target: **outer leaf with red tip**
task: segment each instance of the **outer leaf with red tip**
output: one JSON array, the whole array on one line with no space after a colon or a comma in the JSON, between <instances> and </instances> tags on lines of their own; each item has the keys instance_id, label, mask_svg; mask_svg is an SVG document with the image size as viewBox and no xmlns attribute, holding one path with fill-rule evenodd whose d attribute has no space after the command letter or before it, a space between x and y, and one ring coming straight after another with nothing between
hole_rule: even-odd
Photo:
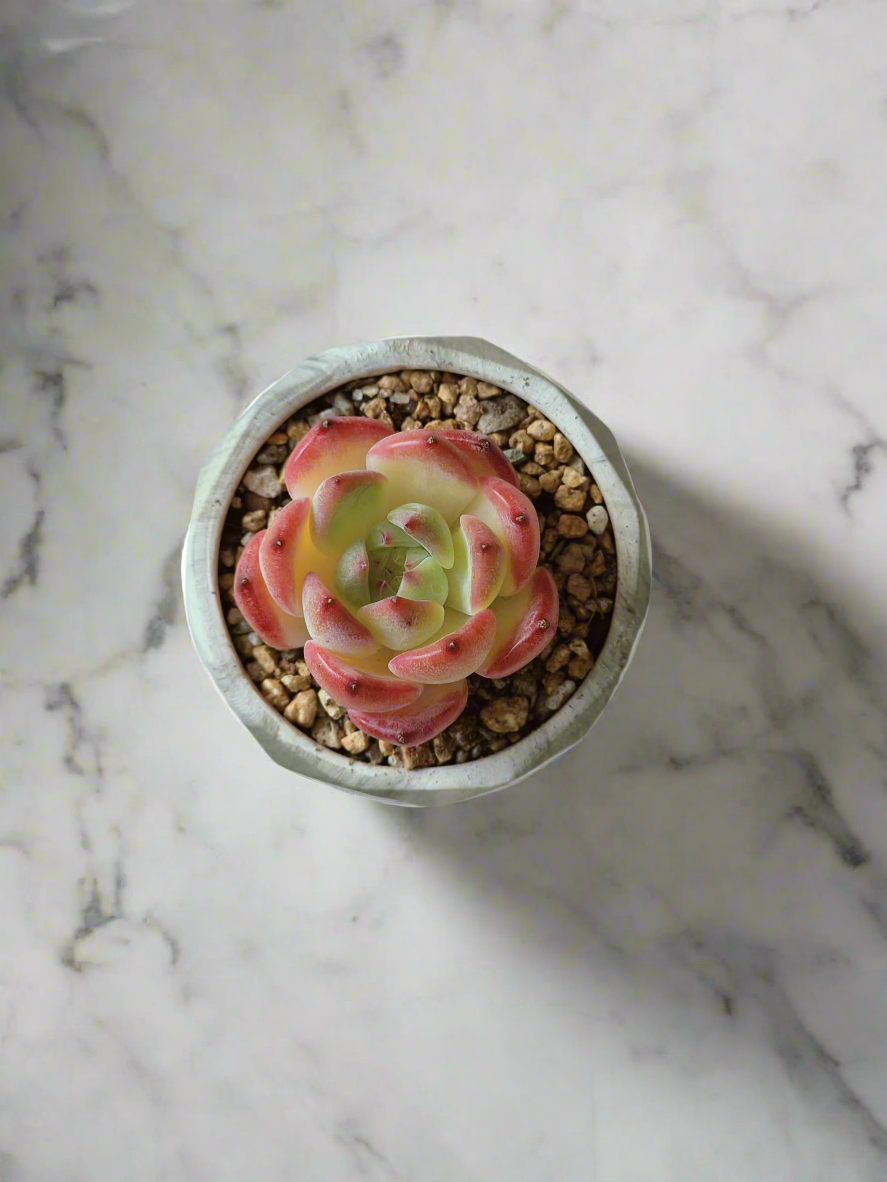
<instances>
[{"instance_id":1,"label":"outer leaf with red tip","mask_svg":"<svg viewBox=\"0 0 887 1182\"><path fill-rule=\"evenodd\" d=\"M473 614L489 606L500 591L506 572L506 553L504 544L488 525L476 517L467 514L462 516L459 527L453 532L454 552L454 565L447 573L449 585L448 605L461 612Z\"/></svg>"},{"instance_id":2,"label":"outer leaf with red tip","mask_svg":"<svg viewBox=\"0 0 887 1182\"><path fill-rule=\"evenodd\" d=\"M444 617L444 610L441 604L426 600L414 601L394 595L365 606L358 611L358 620L368 628L379 643L396 651L401 651L422 644L439 629Z\"/></svg>"},{"instance_id":3,"label":"outer leaf with red tip","mask_svg":"<svg viewBox=\"0 0 887 1182\"><path fill-rule=\"evenodd\" d=\"M416 502L411 502L400 506L388 513L388 521L397 526L418 543L445 569L453 565L453 544L450 529L442 514L430 506Z\"/></svg>"},{"instance_id":4,"label":"outer leaf with red tip","mask_svg":"<svg viewBox=\"0 0 887 1182\"><path fill-rule=\"evenodd\" d=\"M442 637L423 647L398 654L389 663L390 670L398 676L412 679L425 684L447 683L461 679L476 671L484 662L494 642L496 634L496 616L488 609L470 617L462 617L462 624Z\"/></svg>"},{"instance_id":5,"label":"outer leaf with red tip","mask_svg":"<svg viewBox=\"0 0 887 1182\"><path fill-rule=\"evenodd\" d=\"M429 741L451 724L461 713L467 701L468 683L463 681L441 685L429 685L425 687L420 697L406 707L385 713L377 712L349 711L351 719L360 729L378 739L401 745L414 745Z\"/></svg>"},{"instance_id":6,"label":"outer leaf with red tip","mask_svg":"<svg viewBox=\"0 0 887 1182\"><path fill-rule=\"evenodd\" d=\"M323 481L331 476L364 468L366 455L371 448L386 436L393 434L393 429L380 421L362 417L330 417L316 424L297 445L289 456L284 469L284 480L290 496L294 499L306 496L313 496Z\"/></svg>"},{"instance_id":7,"label":"outer leaf with red tip","mask_svg":"<svg viewBox=\"0 0 887 1182\"><path fill-rule=\"evenodd\" d=\"M503 542L506 549L506 570L500 594L507 596L515 594L530 578L537 565L540 547L540 533L537 513L531 502L521 491L500 478L486 478L481 481L481 490L466 511L484 521Z\"/></svg>"},{"instance_id":8,"label":"outer leaf with red tip","mask_svg":"<svg viewBox=\"0 0 887 1182\"><path fill-rule=\"evenodd\" d=\"M350 613L344 605L325 585L317 575L310 573L305 577L303 593L303 608L306 624L312 638L335 652L352 655L371 655L379 646L372 633Z\"/></svg>"},{"instance_id":9,"label":"outer leaf with red tip","mask_svg":"<svg viewBox=\"0 0 887 1182\"><path fill-rule=\"evenodd\" d=\"M408 502L432 503L448 523L453 521L477 492L477 479L468 462L458 448L434 431L421 429L394 434L374 445L367 454L366 465L370 470L381 472L389 481L387 492L392 508Z\"/></svg>"},{"instance_id":10,"label":"outer leaf with red tip","mask_svg":"<svg viewBox=\"0 0 887 1182\"><path fill-rule=\"evenodd\" d=\"M371 656L344 658L312 640L305 645L304 656L310 671L321 687L339 704L349 710L369 710L380 713L403 708L416 700L422 692L422 685L389 674L387 662L391 655L390 650L383 650Z\"/></svg>"},{"instance_id":11,"label":"outer leaf with red tip","mask_svg":"<svg viewBox=\"0 0 887 1182\"><path fill-rule=\"evenodd\" d=\"M518 474L501 449L487 435L477 432L458 430L440 430L438 434L459 449L468 461L478 479L495 476L505 480L516 487L520 486Z\"/></svg>"},{"instance_id":12,"label":"outer leaf with red tip","mask_svg":"<svg viewBox=\"0 0 887 1182\"><path fill-rule=\"evenodd\" d=\"M310 536L310 498L301 498L283 507L264 533L259 555L262 573L271 595L284 610L293 615L302 616L302 590L304 574L312 569L323 578L328 576L332 568L330 559L319 554Z\"/></svg>"},{"instance_id":13,"label":"outer leaf with red tip","mask_svg":"<svg viewBox=\"0 0 887 1182\"><path fill-rule=\"evenodd\" d=\"M558 589L551 574L546 568L538 568L521 591L509 598L500 598L493 604L492 611L496 618L496 635L490 655L477 671L483 676L490 678L506 677L520 669L541 652L555 634L559 615Z\"/></svg>"},{"instance_id":14,"label":"outer leaf with red tip","mask_svg":"<svg viewBox=\"0 0 887 1182\"><path fill-rule=\"evenodd\" d=\"M284 611L271 595L262 573L259 558L260 550L266 531L260 531L254 535L243 551L235 572L234 595L235 603L250 626L266 644L278 649L287 649L299 647L304 644L308 636L304 620Z\"/></svg>"},{"instance_id":15,"label":"outer leaf with red tip","mask_svg":"<svg viewBox=\"0 0 887 1182\"><path fill-rule=\"evenodd\" d=\"M362 469L338 473L324 480L313 496L312 536L317 548L324 552L339 552L351 542L364 535L382 511L385 478L379 473Z\"/></svg>"}]
</instances>

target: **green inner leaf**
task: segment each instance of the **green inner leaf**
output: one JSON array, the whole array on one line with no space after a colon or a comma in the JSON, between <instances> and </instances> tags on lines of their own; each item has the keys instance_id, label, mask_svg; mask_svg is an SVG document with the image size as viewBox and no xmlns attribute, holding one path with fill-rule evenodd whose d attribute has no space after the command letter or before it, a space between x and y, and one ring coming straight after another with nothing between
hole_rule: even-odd
<instances>
[{"instance_id":1,"label":"green inner leaf","mask_svg":"<svg viewBox=\"0 0 887 1182\"><path fill-rule=\"evenodd\" d=\"M363 540L359 539L346 548L336 567L335 578L337 589L348 607L357 608L364 606L370 599L368 576L369 570L367 553Z\"/></svg>"},{"instance_id":2,"label":"green inner leaf","mask_svg":"<svg viewBox=\"0 0 887 1182\"><path fill-rule=\"evenodd\" d=\"M401 583L409 549L405 547L394 547L368 550L369 566L369 588L370 600L374 602L392 595L397 594Z\"/></svg>"},{"instance_id":3,"label":"green inner leaf","mask_svg":"<svg viewBox=\"0 0 887 1182\"><path fill-rule=\"evenodd\" d=\"M434 507L417 502L408 502L389 512L388 521L403 530L414 540L413 544L421 545L444 568L451 567L453 559L453 545L449 526L444 518Z\"/></svg>"},{"instance_id":4,"label":"green inner leaf","mask_svg":"<svg viewBox=\"0 0 887 1182\"><path fill-rule=\"evenodd\" d=\"M406 532L390 522L384 521L375 525L369 532L366 538L367 551L372 551L382 549L411 547L416 545L415 541Z\"/></svg>"},{"instance_id":5,"label":"green inner leaf","mask_svg":"<svg viewBox=\"0 0 887 1182\"><path fill-rule=\"evenodd\" d=\"M398 594L405 599L421 601L426 600L442 604L446 602L449 591L449 585L446 572L434 558L426 555L423 560L411 568L405 568L404 577Z\"/></svg>"}]
</instances>

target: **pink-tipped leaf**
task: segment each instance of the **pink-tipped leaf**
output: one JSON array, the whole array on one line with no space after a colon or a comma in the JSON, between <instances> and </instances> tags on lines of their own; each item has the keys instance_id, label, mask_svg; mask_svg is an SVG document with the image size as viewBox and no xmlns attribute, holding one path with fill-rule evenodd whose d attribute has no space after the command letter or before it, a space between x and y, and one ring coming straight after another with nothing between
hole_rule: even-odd
<instances>
[{"instance_id":1,"label":"pink-tipped leaf","mask_svg":"<svg viewBox=\"0 0 887 1182\"><path fill-rule=\"evenodd\" d=\"M406 707L388 712L348 711L354 724L371 736L391 743L410 746L429 741L440 733L460 715L467 701L469 683L463 681L441 685L429 685L425 687L420 697Z\"/></svg>"},{"instance_id":2,"label":"pink-tipped leaf","mask_svg":"<svg viewBox=\"0 0 887 1182\"><path fill-rule=\"evenodd\" d=\"M496 635L496 616L488 609L470 617L460 616L454 612L447 615L462 622L442 637L422 647L398 654L389 661L389 669L398 676L429 684L447 683L459 680L476 671L483 663L491 649Z\"/></svg>"},{"instance_id":3,"label":"pink-tipped leaf","mask_svg":"<svg viewBox=\"0 0 887 1182\"><path fill-rule=\"evenodd\" d=\"M375 713L382 713L405 707L416 700L422 692L422 685L390 674L387 665L391 650L383 650L369 657L342 657L312 640L305 644L304 657L310 671L320 686L340 705L349 710L369 710Z\"/></svg>"},{"instance_id":4,"label":"pink-tipped leaf","mask_svg":"<svg viewBox=\"0 0 887 1182\"><path fill-rule=\"evenodd\" d=\"M437 631L443 621L444 609L442 605L432 601L422 600L414 601L394 595L366 605L357 612L358 620L368 628L379 644L397 651L413 648L423 643Z\"/></svg>"},{"instance_id":5,"label":"pink-tipped leaf","mask_svg":"<svg viewBox=\"0 0 887 1182\"><path fill-rule=\"evenodd\" d=\"M434 505L448 523L453 521L475 495L478 487L477 479L468 462L457 447L443 438L436 431L421 429L391 435L373 446L367 454L366 467L385 475L389 483L386 492L392 508L410 502Z\"/></svg>"},{"instance_id":6,"label":"pink-tipped leaf","mask_svg":"<svg viewBox=\"0 0 887 1182\"><path fill-rule=\"evenodd\" d=\"M474 614L488 607L499 593L506 574L506 553L504 544L488 525L476 517L465 514L453 534L454 550L454 564L447 574L449 586L447 605L466 614Z\"/></svg>"},{"instance_id":7,"label":"pink-tipped leaf","mask_svg":"<svg viewBox=\"0 0 887 1182\"><path fill-rule=\"evenodd\" d=\"M363 417L343 417L326 418L315 425L296 446L287 460L283 474L288 493L294 499L306 496L312 497L324 480L336 474L364 468L368 451L383 438L393 434L393 429L380 421Z\"/></svg>"},{"instance_id":8,"label":"pink-tipped leaf","mask_svg":"<svg viewBox=\"0 0 887 1182\"><path fill-rule=\"evenodd\" d=\"M520 485L518 474L501 449L487 435L477 432L458 430L442 430L438 433L445 439L456 446L468 461L478 479L493 476L503 479L517 487Z\"/></svg>"},{"instance_id":9,"label":"pink-tipped leaf","mask_svg":"<svg viewBox=\"0 0 887 1182\"><path fill-rule=\"evenodd\" d=\"M247 622L266 644L278 649L285 650L302 646L308 637L304 619L285 612L272 596L263 576L259 559L260 550L266 531L260 531L254 535L245 548L238 563L235 574L234 595L235 602Z\"/></svg>"},{"instance_id":10,"label":"pink-tipped leaf","mask_svg":"<svg viewBox=\"0 0 887 1182\"><path fill-rule=\"evenodd\" d=\"M376 651L379 645L368 628L351 614L340 599L335 596L316 574L310 573L305 577L303 593L303 610L306 624L311 637L327 648L335 652L348 655L369 655Z\"/></svg>"},{"instance_id":11,"label":"pink-tipped leaf","mask_svg":"<svg viewBox=\"0 0 887 1182\"><path fill-rule=\"evenodd\" d=\"M491 609L496 618L496 636L487 659L477 671L484 677L493 678L507 677L523 667L543 650L555 634L559 616L558 590L550 571L539 567L522 590L512 597L497 599Z\"/></svg>"},{"instance_id":12,"label":"pink-tipped leaf","mask_svg":"<svg viewBox=\"0 0 887 1182\"><path fill-rule=\"evenodd\" d=\"M441 513L433 507L417 502L410 502L397 507L388 514L388 521L397 526L409 536L412 544L419 543L443 569L451 568L453 561L453 544L450 528Z\"/></svg>"},{"instance_id":13,"label":"pink-tipped leaf","mask_svg":"<svg viewBox=\"0 0 887 1182\"><path fill-rule=\"evenodd\" d=\"M344 471L324 479L313 496L312 537L317 547L323 552L340 552L352 542L366 533L382 512L385 478L379 473L361 469L353 471Z\"/></svg>"},{"instance_id":14,"label":"pink-tipped leaf","mask_svg":"<svg viewBox=\"0 0 887 1182\"><path fill-rule=\"evenodd\" d=\"M259 553L259 560L265 581L272 596L281 607L290 614L302 616L302 585L306 573L311 570L326 578L332 568L330 559L319 554L311 538L310 523L311 501L307 498L301 498L283 507L265 531Z\"/></svg>"},{"instance_id":15,"label":"pink-tipped leaf","mask_svg":"<svg viewBox=\"0 0 887 1182\"><path fill-rule=\"evenodd\" d=\"M507 596L513 595L527 583L536 568L540 547L540 534L538 517L535 508L523 492L502 479L494 477L482 479L479 494L468 507L467 512L485 522L505 545L506 555L505 575L500 594Z\"/></svg>"}]
</instances>

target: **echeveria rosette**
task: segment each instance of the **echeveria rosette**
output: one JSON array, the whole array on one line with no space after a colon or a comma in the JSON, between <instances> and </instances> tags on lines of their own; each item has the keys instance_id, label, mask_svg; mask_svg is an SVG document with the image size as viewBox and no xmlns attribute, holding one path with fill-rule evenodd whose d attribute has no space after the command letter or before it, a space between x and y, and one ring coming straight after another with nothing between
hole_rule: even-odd
<instances>
[{"instance_id":1,"label":"echeveria rosette","mask_svg":"<svg viewBox=\"0 0 887 1182\"><path fill-rule=\"evenodd\" d=\"M537 566L540 541L537 515L504 454L488 437L474 432L423 429L397 433L378 420L332 416L315 425L291 453L283 474L291 502L245 548L235 574L234 598L248 623L266 643L281 650L304 646L305 659L315 680L367 734L404 746L431 740L459 716L467 702L469 673L492 678L506 677L532 660L546 646L558 623L558 591L550 572Z\"/></svg>"}]
</instances>

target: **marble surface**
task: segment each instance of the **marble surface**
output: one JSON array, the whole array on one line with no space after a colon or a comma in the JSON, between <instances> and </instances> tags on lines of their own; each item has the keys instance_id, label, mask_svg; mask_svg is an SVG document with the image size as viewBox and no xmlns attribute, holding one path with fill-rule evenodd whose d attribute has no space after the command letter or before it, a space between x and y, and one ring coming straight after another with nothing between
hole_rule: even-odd
<instances>
[{"instance_id":1,"label":"marble surface","mask_svg":"<svg viewBox=\"0 0 887 1182\"><path fill-rule=\"evenodd\" d=\"M7 1L2 11L0 550L0 1177L3 1182L289 1181L334 1182L877 1182L887 1178L887 610L884 596L887 487L887 235L887 7L879 0L336 0ZM268 762L218 701L188 644L175 569L198 464L242 404L297 359L333 343L400 332L466 332L493 339L576 388L622 439L651 519L658 577L647 635L625 687L592 737L553 770L507 794L435 814L388 809L301 781Z\"/></svg>"}]
</instances>

